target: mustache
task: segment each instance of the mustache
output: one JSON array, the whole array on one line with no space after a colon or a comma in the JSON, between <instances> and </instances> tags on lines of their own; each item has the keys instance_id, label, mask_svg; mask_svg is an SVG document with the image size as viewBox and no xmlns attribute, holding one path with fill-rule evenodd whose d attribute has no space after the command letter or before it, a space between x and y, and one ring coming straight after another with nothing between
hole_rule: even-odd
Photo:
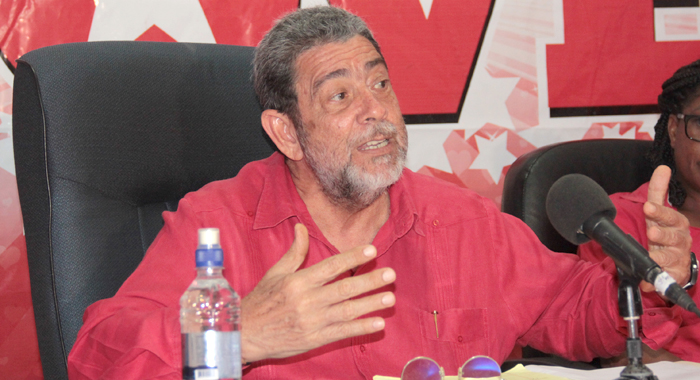
<instances>
[{"instance_id":1,"label":"mustache","mask_svg":"<svg viewBox=\"0 0 700 380\"><path fill-rule=\"evenodd\" d=\"M373 124L373 126L362 133L358 135L353 137L350 142L350 146L356 146L368 141L374 137L379 135L383 136L388 139L392 139L398 134L398 130L396 126L392 123L387 121L384 121Z\"/></svg>"}]
</instances>

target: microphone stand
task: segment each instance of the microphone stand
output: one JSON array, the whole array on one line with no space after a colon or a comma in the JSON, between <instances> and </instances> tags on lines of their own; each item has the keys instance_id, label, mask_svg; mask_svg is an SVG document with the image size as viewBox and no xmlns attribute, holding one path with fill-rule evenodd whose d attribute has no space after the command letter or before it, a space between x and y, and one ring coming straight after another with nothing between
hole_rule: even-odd
<instances>
[{"instance_id":1,"label":"microphone stand","mask_svg":"<svg viewBox=\"0 0 700 380\"><path fill-rule=\"evenodd\" d=\"M640 380L659 380L649 368L642 363L642 343L638 335L638 327L637 322L640 318L643 311L639 286L641 280L625 275L619 268L617 269L620 280L618 291L618 302L619 312L622 318L628 322L628 337L626 341L626 350L628 358L628 364L619 375L621 376L615 380L627 380L631 379Z\"/></svg>"}]
</instances>

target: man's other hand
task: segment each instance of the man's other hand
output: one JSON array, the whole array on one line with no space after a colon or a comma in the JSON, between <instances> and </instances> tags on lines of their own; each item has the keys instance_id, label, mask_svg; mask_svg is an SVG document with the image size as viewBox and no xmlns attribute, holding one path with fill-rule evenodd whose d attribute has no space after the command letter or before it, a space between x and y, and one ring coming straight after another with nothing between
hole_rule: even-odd
<instances>
[{"instance_id":1,"label":"man's other hand","mask_svg":"<svg viewBox=\"0 0 700 380\"><path fill-rule=\"evenodd\" d=\"M667 196L668 186L671 176L671 168L661 165L654 172L651 179L648 192L648 199L643 208L646 219L646 230L649 243L650 257L666 271L682 286L690 280L690 267L691 263L690 252L692 241L689 230L689 223L687 218L676 210L664 206ZM642 281L641 289L646 292L655 290L653 285Z\"/></svg>"},{"instance_id":2,"label":"man's other hand","mask_svg":"<svg viewBox=\"0 0 700 380\"><path fill-rule=\"evenodd\" d=\"M251 362L267 358L282 358L296 355L341 339L377 332L384 328L385 323L382 317L358 318L365 314L393 306L396 298L390 291L353 298L392 283L397 276L392 268L380 268L366 274L329 283L339 275L371 260L377 255L376 248L370 245L357 247L324 260L308 268L298 270L306 257L309 246L308 230L300 223L295 228L295 239L290 249L264 276L251 293L242 300L242 356L246 361Z\"/></svg>"}]
</instances>

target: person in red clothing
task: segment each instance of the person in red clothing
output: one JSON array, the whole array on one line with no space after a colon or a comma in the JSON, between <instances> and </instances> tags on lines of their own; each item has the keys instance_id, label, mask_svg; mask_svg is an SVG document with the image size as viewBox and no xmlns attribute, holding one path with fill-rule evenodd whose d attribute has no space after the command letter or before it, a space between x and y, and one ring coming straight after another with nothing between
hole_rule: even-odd
<instances>
[{"instance_id":1,"label":"person in red clothing","mask_svg":"<svg viewBox=\"0 0 700 380\"><path fill-rule=\"evenodd\" d=\"M665 205L676 209L689 220L692 240L692 251L700 253L700 59L677 70L672 77L663 83L662 92L658 98L661 115L655 127L655 136L652 148L648 155L654 166L665 165L674 169L669 185L669 195ZM645 347L644 361L649 362L663 360L686 360L700 362L700 318L684 310L681 315L683 320L676 337L657 351ZM649 183L645 183L633 192L612 194L611 198L617 209L615 221L624 231L630 234L647 248L654 249L647 237L647 225L643 208L649 192ZM614 266L611 259L607 258L600 245L593 241L579 247L578 255L587 260L596 262L604 260L611 271ZM687 290L696 303L700 302L700 293L695 286ZM697 270L691 282L697 281Z\"/></svg>"},{"instance_id":2,"label":"person in red clothing","mask_svg":"<svg viewBox=\"0 0 700 380\"><path fill-rule=\"evenodd\" d=\"M165 224L139 266L114 297L97 302L86 310L82 329L68 358L70 379L177 379L182 375L178 310L180 297L195 276L193 253L199 227L219 227L224 255L224 275L242 297L242 355L247 363L244 372L245 379L370 379L375 375L399 376L404 363L417 356L428 356L439 362L450 376L471 355L489 355L501 363L518 343L579 360L619 354L625 347L626 323L617 316L615 277L601 267L572 255L549 252L522 221L501 213L493 203L469 190L406 170L407 132L380 48L364 22L358 16L332 6L298 10L279 20L258 45L254 60L254 85L263 109L260 122L279 150L269 158L246 165L236 177L208 185L182 198L176 213L164 213ZM656 242L653 257L683 285L690 279L690 243L685 216L661 205L670 173L660 170L654 177L649 199L659 207L649 210L650 238ZM642 318L643 338L650 345L672 339L680 322L678 307L668 307L660 296L645 299L645 308L657 311Z\"/></svg>"}]
</instances>

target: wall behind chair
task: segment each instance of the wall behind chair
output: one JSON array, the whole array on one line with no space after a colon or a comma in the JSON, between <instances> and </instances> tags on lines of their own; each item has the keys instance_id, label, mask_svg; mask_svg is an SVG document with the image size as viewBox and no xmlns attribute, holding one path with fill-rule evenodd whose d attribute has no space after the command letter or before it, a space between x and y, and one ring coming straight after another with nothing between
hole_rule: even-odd
<instances>
[{"instance_id":1,"label":"wall behind chair","mask_svg":"<svg viewBox=\"0 0 700 380\"><path fill-rule=\"evenodd\" d=\"M366 19L382 47L408 128L410 143L408 166L414 170L471 188L499 203L505 174L516 157L546 144L563 141L593 138L651 139L657 115L655 104L662 82L681 66L700 58L700 8L697 0L631 0L611 2L607 0L380 0L330 0L331 5L345 7ZM256 45L278 16L299 7L329 4L328 0L287 0L265 1L241 0L2 0L0 7L0 48L5 64L0 66L0 378L42 379L28 280L26 253L12 157L12 75L18 57L31 50L60 43L102 40L139 40Z\"/></svg>"}]
</instances>

